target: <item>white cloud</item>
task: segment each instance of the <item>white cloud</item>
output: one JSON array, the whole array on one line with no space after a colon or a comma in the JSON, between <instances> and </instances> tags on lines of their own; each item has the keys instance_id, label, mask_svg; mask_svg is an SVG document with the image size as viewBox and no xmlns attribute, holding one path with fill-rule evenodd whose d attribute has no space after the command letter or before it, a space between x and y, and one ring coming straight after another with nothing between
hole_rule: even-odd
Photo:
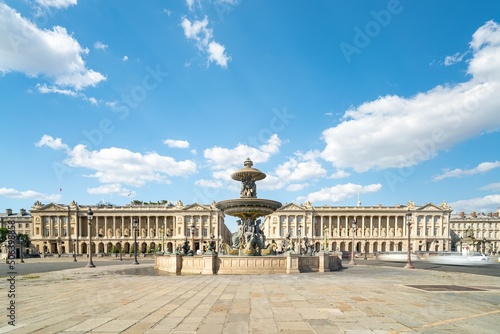
<instances>
[{"instance_id":1,"label":"white cloud","mask_svg":"<svg viewBox=\"0 0 500 334\"><path fill-rule=\"evenodd\" d=\"M230 57L225 52L225 47L213 39L213 31L208 26L209 22L207 17L205 16L203 20L196 20L190 21L187 17L183 17L181 21L181 25L184 31L185 37L196 41L197 48L201 51L208 54L208 62L216 62L220 67L227 68L227 62L230 61Z\"/></svg>"},{"instance_id":2,"label":"white cloud","mask_svg":"<svg viewBox=\"0 0 500 334\"><path fill-rule=\"evenodd\" d=\"M500 107L500 101L497 97L500 93L500 29L497 23L489 21L474 33L470 44L472 57L469 62L468 73L471 78L467 81L459 84L438 86L426 92L407 98L393 95L382 97L346 111L343 122L337 126L324 130L322 137L326 144L321 156L339 169L352 168L359 172L395 167L408 167L433 158L441 151L446 150L461 142L485 132L496 131L500 126L498 111Z\"/></svg>"},{"instance_id":3,"label":"white cloud","mask_svg":"<svg viewBox=\"0 0 500 334\"><path fill-rule=\"evenodd\" d=\"M221 182L217 180L211 180L202 179L195 181L195 185L208 188L218 188L222 187L222 182Z\"/></svg>"},{"instance_id":4,"label":"white cloud","mask_svg":"<svg viewBox=\"0 0 500 334\"><path fill-rule=\"evenodd\" d=\"M71 87L77 90L96 85L106 79L103 75L91 69L87 69L82 56L88 54L88 49L82 47L63 27L55 26L52 30L40 29L34 24L3 3L0 3L0 72L7 73L13 71L23 73L30 77L43 76L52 80L55 85L63 87Z\"/></svg>"},{"instance_id":5,"label":"white cloud","mask_svg":"<svg viewBox=\"0 0 500 334\"><path fill-rule=\"evenodd\" d=\"M38 192L32 190L20 191L15 189L2 187L0 190L0 196L18 199L28 199L39 200L43 201L56 202L60 201L62 196L59 194L46 194Z\"/></svg>"},{"instance_id":6,"label":"white cloud","mask_svg":"<svg viewBox=\"0 0 500 334\"><path fill-rule=\"evenodd\" d=\"M226 68L227 66L228 61L230 61L230 57L225 54L225 47L222 45L214 41L213 41L209 43L208 48L207 50L209 55L208 57L209 61L213 61L217 63L220 67Z\"/></svg>"},{"instance_id":7,"label":"white cloud","mask_svg":"<svg viewBox=\"0 0 500 334\"><path fill-rule=\"evenodd\" d=\"M186 3L189 9L189 10L193 10L194 1L196 0L186 0Z\"/></svg>"},{"instance_id":8,"label":"white cloud","mask_svg":"<svg viewBox=\"0 0 500 334\"><path fill-rule=\"evenodd\" d=\"M466 170L463 170L459 168L452 170L445 170L444 173L434 177L432 180L434 181L438 181L442 180L446 178L455 177L459 177L472 175L480 173L485 173L493 169L500 167L500 161L493 162L484 162L480 164L474 168Z\"/></svg>"},{"instance_id":9,"label":"white cloud","mask_svg":"<svg viewBox=\"0 0 500 334\"><path fill-rule=\"evenodd\" d=\"M94 44L94 48L96 49L100 49L104 50L108 48L108 45L101 43L103 42L97 41Z\"/></svg>"},{"instance_id":10,"label":"white cloud","mask_svg":"<svg viewBox=\"0 0 500 334\"><path fill-rule=\"evenodd\" d=\"M72 90L68 89L62 89L55 86L50 86L50 87L45 84L37 84L36 86L39 92L43 94L55 93L74 97L79 95L78 93Z\"/></svg>"},{"instance_id":11,"label":"white cloud","mask_svg":"<svg viewBox=\"0 0 500 334\"><path fill-rule=\"evenodd\" d=\"M326 176L327 172L314 158L300 161L294 158L291 158L286 162L278 166L275 170L275 174L279 177L285 181L302 181L314 178L322 177Z\"/></svg>"},{"instance_id":12,"label":"white cloud","mask_svg":"<svg viewBox=\"0 0 500 334\"><path fill-rule=\"evenodd\" d=\"M92 188L88 188L87 191L90 195L91 194L97 195L95 194L104 195L115 195L127 197L130 196L134 197L136 192L123 187L119 184L105 184L100 186Z\"/></svg>"},{"instance_id":13,"label":"white cloud","mask_svg":"<svg viewBox=\"0 0 500 334\"><path fill-rule=\"evenodd\" d=\"M196 163L189 160L179 161L167 156L162 156L154 152L143 154L116 147L106 148L96 151L88 151L85 145L78 145L71 149L59 138L55 139L45 134L40 141L35 145L40 146L47 146L57 150L62 149L66 150L67 156L63 163L73 168L83 168L95 171L94 173L86 176L98 179L101 184L114 184L116 188L119 185L141 186L149 182L158 183L170 183L167 177L187 176L191 174L196 173L197 169Z\"/></svg>"},{"instance_id":14,"label":"white cloud","mask_svg":"<svg viewBox=\"0 0 500 334\"><path fill-rule=\"evenodd\" d=\"M488 191L493 191L495 192L500 191L500 182L496 182L498 183L492 183L487 185L480 188L478 189Z\"/></svg>"},{"instance_id":15,"label":"white cloud","mask_svg":"<svg viewBox=\"0 0 500 334\"><path fill-rule=\"evenodd\" d=\"M342 178L346 178L346 177L350 176L350 173L346 172L343 170L337 170L337 171L329 176L329 178L338 179Z\"/></svg>"},{"instance_id":16,"label":"white cloud","mask_svg":"<svg viewBox=\"0 0 500 334\"><path fill-rule=\"evenodd\" d=\"M309 185L310 184L305 183L303 184L291 184L288 186L286 188L287 191L297 191L301 190Z\"/></svg>"},{"instance_id":17,"label":"white cloud","mask_svg":"<svg viewBox=\"0 0 500 334\"><path fill-rule=\"evenodd\" d=\"M169 147L174 148L189 148L189 142L184 140L177 140L171 139L167 139L162 142L165 144Z\"/></svg>"},{"instance_id":18,"label":"white cloud","mask_svg":"<svg viewBox=\"0 0 500 334\"><path fill-rule=\"evenodd\" d=\"M35 2L41 6L49 8L49 7L60 8L67 8L70 6L75 5L77 4L77 0L35 0Z\"/></svg>"},{"instance_id":19,"label":"white cloud","mask_svg":"<svg viewBox=\"0 0 500 334\"><path fill-rule=\"evenodd\" d=\"M332 203L343 201L356 195L360 193L365 193L378 192L382 188L382 184L372 184L365 186L360 185L356 184L349 183L347 184L341 184L331 187L326 187L316 192L311 193L304 197L300 197L296 200L300 202L311 201L312 203L317 202L334 202Z\"/></svg>"},{"instance_id":20,"label":"white cloud","mask_svg":"<svg viewBox=\"0 0 500 334\"><path fill-rule=\"evenodd\" d=\"M55 138L55 140L52 136L44 134L42 137L35 145L37 147L43 147L45 146L51 148L55 150L62 150L68 152L70 152L70 148L65 144L63 143L61 138Z\"/></svg>"},{"instance_id":21,"label":"white cloud","mask_svg":"<svg viewBox=\"0 0 500 334\"><path fill-rule=\"evenodd\" d=\"M123 56L122 60L123 62L127 62L129 58L128 57L126 54L125 56Z\"/></svg>"},{"instance_id":22,"label":"white cloud","mask_svg":"<svg viewBox=\"0 0 500 334\"><path fill-rule=\"evenodd\" d=\"M461 61L467 53L463 53L461 54L457 52L457 53L454 54L450 56L446 56L444 61L444 65L447 66L453 65Z\"/></svg>"},{"instance_id":23,"label":"white cloud","mask_svg":"<svg viewBox=\"0 0 500 334\"><path fill-rule=\"evenodd\" d=\"M450 207L456 212L473 212L471 211L480 212L495 212L498 207L500 207L500 194L493 195L488 195L488 196L469 199L456 201L456 202L449 203Z\"/></svg>"},{"instance_id":24,"label":"white cloud","mask_svg":"<svg viewBox=\"0 0 500 334\"><path fill-rule=\"evenodd\" d=\"M228 166L233 166L233 173L236 168L243 168L243 163L248 157L256 164L267 162L273 154L278 154L281 143L281 140L277 134L273 134L266 143L257 148L242 144L238 144L235 148L230 149L219 147L215 147L204 150L204 156L207 160L207 163L215 170L226 170Z\"/></svg>"}]
</instances>

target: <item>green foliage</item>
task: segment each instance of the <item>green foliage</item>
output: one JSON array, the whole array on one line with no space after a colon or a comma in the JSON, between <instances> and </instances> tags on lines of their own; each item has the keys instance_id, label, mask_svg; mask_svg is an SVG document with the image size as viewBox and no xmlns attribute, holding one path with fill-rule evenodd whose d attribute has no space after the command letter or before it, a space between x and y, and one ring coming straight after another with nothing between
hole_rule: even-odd
<instances>
[{"instance_id":1,"label":"green foliage","mask_svg":"<svg viewBox=\"0 0 500 334\"><path fill-rule=\"evenodd\" d=\"M26 247L30 247L31 245L31 241L28 234L24 234L19 233L17 236L18 240L23 242L23 245Z\"/></svg>"},{"instance_id":2,"label":"green foliage","mask_svg":"<svg viewBox=\"0 0 500 334\"><path fill-rule=\"evenodd\" d=\"M7 236L9 232L9 230L7 228L3 227L4 228L0 228L0 243L4 242L7 238Z\"/></svg>"}]
</instances>

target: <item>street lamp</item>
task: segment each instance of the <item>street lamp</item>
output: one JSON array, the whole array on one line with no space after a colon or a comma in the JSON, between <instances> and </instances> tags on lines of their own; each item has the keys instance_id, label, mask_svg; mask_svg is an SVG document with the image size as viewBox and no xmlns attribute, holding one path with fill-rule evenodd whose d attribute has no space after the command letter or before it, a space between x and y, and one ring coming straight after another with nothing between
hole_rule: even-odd
<instances>
[{"instance_id":1,"label":"street lamp","mask_svg":"<svg viewBox=\"0 0 500 334\"><path fill-rule=\"evenodd\" d=\"M367 246L366 248L367 244L367 240L365 240L364 247L364 260L367 260Z\"/></svg>"},{"instance_id":2,"label":"street lamp","mask_svg":"<svg viewBox=\"0 0 500 334\"><path fill-rule=\"evenodd\" d=\"M58 258L62 257L61 256L61 238L59 237L57 238L58 252Z\"/></svg>"},{"instance_id":3,"label":"street lamp","mask_svg":"<svg viewBox=\"0 0 500 334\"><path fill-rule=\"evenodd\" d=\"M352 223L352 239L351 256L351 260L349 264L350 265L356 265L356 263L354 259L355 245L355 235L357 221L356 223L356 218L355 217Z\"/></svg>"},{"instance_id":4,"label":"street lamp","mask_svg":"<svg viewBox=\"0 0 500 334\"><path fill-rule=\"evenodd\" d=\"M76 255L76 240L74 240L72 241L73 245L73 262L77 262Z\"/></svg>"},{"instance_id":5,"label":"street lamp","mask_svg":"<svg viewBox=\"0 0 500 334\"><path fill-rule=\"evenodd\" d=\"M462 245L463 241L463 237L460 237L460 254L463 255L463 250Z\"/></svg>"},{"instance_id":6,"label":"street lamp","mask_svg":"<svg viewBox=\"0 0 500 334\"><path fill-rule=\"evenodd\" d=\"M24 239L20 237L19 236L20 248L20 263L25 263L23 257L23 249Z\"/></svg>"},{"instance_id":7,"label":"street lamp","mask_svg":"<svg viewBox=\"0 0 500 334\"><path fill-rule=\"evenodd\" d=\"M89 254L89 260L87 265L85 267L94 268L95 266L92 261L92 224L93 216L93 212L90 207L87 213L87 217L89 228L88 227L89 241L89 246L88 250Z\"/></svg>"},{"instance_id":8,"label":"street lamp","mask_svg":"<svg viewBox=\"0 0 500 334\"><path fill-rule=\"evenodd\" d=\"M485 254L486 239L484 236L483 238L482 253Z\"/></svg>"},{"instance_id":9,"label":"street lamp","mask_svg":"<svg viewBox=\"0 0 500 334\"><path fill-rule=\"evenodd\" d=\"M301 234L301 225L299 225L298 228L298 252L300 256L301 253L301 244L300 240Z\"/></svg>"},{"instance_id":10,"label":"street lamp","mask_svg":"<svg viewBox=\"0 0 500 334\"><path fill-rule=\"evenodd\" d=\"M409 208L408 208L405 216L407 225L408 227L408 248L407 263L404 268L409 269L414 269L414 266L412 265L411 258L411 246L410 242L411 242L410 238L411 234L412 216L412 213L411 213Z\"/></svg>"},{"instance_id":11,"label":"street lamp","mask_svg":"<svg viewBox=\"0 0 500 334\"><path fill-rule=\"evenodd\" d=\"M139 264L137 260L137 240L136 242L137 235L138 221L135 217L133 220L133 224L134 242L134 262L133 264L137 265Z\"/></svg>"}]
</instances>

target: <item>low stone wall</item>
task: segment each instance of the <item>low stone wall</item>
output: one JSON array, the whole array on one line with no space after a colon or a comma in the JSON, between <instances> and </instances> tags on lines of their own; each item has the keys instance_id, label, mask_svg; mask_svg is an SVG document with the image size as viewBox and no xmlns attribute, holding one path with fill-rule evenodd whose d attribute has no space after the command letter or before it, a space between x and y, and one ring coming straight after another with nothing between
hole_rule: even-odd
<instances>
[{"instance_id":1,"label":"low stone wall","mask_svg":"<svg viewBox=\"0 0 500 334\"><path fill-rule=\"evenodd\" d=\"M158 255L155 256L155 269L178 275L185 274L275 274L311 272L325 272L339 270L342 266L342 261L339 256L320 252L314 256L299 256L296 254L288 254L280 256L226 256L208 255L194 256L184 256L176 254Z\"/></svg>"}]
</instances>

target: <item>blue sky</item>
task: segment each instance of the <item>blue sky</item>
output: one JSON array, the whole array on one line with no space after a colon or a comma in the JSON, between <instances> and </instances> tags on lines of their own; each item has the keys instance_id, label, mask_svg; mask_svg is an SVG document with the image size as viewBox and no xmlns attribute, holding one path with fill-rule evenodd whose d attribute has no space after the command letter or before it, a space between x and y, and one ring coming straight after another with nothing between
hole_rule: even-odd
<instances>
[{"instance_id":1,"label":"blue sky","mask_svg":"<svg viewBox=\"0 0 500 334\"><path fill-rule=\"evenodd\" d=\"M101 200L122 206L134 200L208 203L238 197L239 184L229 178L248 156L268 177L257 184L259 197L289 202L339 206L356 205L359 196L364 205L446 202L456 211L495 212L500 205L500 97L500 3L496 1L295 1L223 0L154 1L0 0L0 107L2 116L0 202L4 208L29 209L35 201L64 203L95 204Z\"/></svg>"}]
</instances>

